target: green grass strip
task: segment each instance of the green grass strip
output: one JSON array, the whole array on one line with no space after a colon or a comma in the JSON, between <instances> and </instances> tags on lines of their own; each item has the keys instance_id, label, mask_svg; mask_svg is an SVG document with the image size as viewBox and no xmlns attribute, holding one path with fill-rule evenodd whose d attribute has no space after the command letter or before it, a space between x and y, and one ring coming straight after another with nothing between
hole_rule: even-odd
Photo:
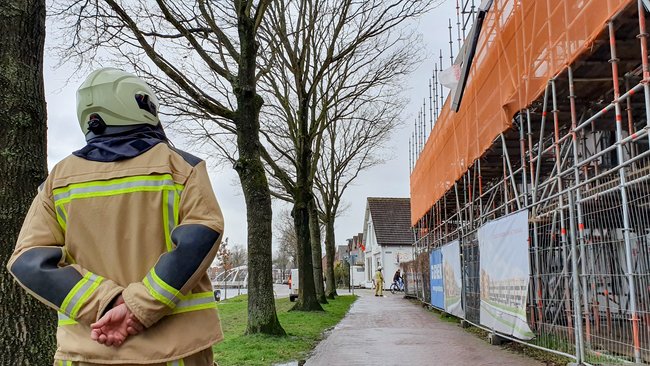
<instances>
[{"instance_id":1,"label":"green grass strip","mask_svg":"<svg viewBox=\"0 0 650 366\"><path fill-rule=\"evenodd\" d=\"M247 296L243 295L218 303L218 309L224 334L224 340L213 347L216 361L222 366L238 365L257 366L267 366L288 361L305 359L309 353L322 338L323 332L337 324L345 316L357 296L340 296L323 306L324 312L309 312L289 311L294 304L286 298L276 300L276 308L279 320L281 324L287 333L286 337L277 337L262 335L244 335L247 321Z\"/></svg>"}]
</instances>

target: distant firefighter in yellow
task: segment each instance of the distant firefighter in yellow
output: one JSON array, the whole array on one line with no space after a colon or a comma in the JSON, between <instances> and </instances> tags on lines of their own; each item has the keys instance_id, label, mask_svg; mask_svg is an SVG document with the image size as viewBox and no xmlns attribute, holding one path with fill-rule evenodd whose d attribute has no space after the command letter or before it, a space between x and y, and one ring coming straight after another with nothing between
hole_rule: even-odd
<instances>
[{"instance_id":1,"label":"distant firefighter in yellow","mask_svg":"<svg viewBox=\"0 0 650 366\"><path fill-rule=\"evenodd\" d=\"M383 278L382 270L382 266L379 266L376 271L374 281L375 279L375 296L383 296L384 276Z\"/></svg>"}]
</instances>

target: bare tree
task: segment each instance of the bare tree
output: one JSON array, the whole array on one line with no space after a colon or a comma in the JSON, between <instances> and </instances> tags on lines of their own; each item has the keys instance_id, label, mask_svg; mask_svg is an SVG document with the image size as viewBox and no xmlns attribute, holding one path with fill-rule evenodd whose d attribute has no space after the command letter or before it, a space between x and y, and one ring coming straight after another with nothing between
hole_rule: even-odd
<instances>
[{"instance_id":1,"label":"bare tree","mask_svg":"<svg viewBox=\"0 0 650 366\"><path fill-rule=\"evenodd\" d=\"M247 265L247 252L245 247L236 244L232 247L231 252L231 262L233 266L234 267L238 267Z\"/></svg>"},{"instance_id":2,"label":"bare tree","mask_svg":"<svg viewBox=\"0 0 650 366\"><path fill-rule=\"evenodd\" d=\"M39 186L47 177L46 144L46 111L43 81L43 54L45 35L45 0L7 0L0 2L0 71L0 82L2 89L0 96L0 172L0 232L3 244L0 248L0 262L4 268L14 248L22 223ZM56 347L54 336L55 318L53 313L22 290L13 280L8 271L2 270L0 276L0 365L19 365L36 366L50 364Z\"/></svg>"},{"instance_id":3,"label":"bare tree","mask_svg":"<svg viewBox=\"0 0 650 366\"><path fill-rule=\"evenodd\" d=\"M221 244L219 248L216 256L219 261L220 262L224 272L227 272L234 267L232 263L232 255L231 251L229 247L228 238L225 238Z\"/></svg>"},{"instance_id":4,"label":"bare tree","mask_svg":"<svg viewBox=\"0 0 650 366\"><path fill-rule=\"evenodd\" d=\"M80 65L104 60L126 64L152 83L164 105L162 113L188 130L199 131L202 136L231 161L240 178L246 204L248 231L249 274L248 279L248 316L247 333L285 334L277 319L272 286L272 214L269 188L263 165L260 158L259 113L264 101L257 92L257 57L260 46L256 36L271 0L236 0L232 1L202 0L187 2L168 0L135 0L122 2L115 0L59 0L58 14L63 18L61 24L70 24L72 29L67 29L69 47L64 50L66 55ZM221 135L232 136L224 141L217 141Z\"/></svg>"},{"instance_id":5,"label":"bare tree","mask_svg":"<svg viewBox=\"0 0 650 366\"><path fill-rule=\"evenodd\" d=\"M301 284L295 310L320 310L315 287L320 281L313 279L313 264L309 214L314 199L313 188L324 132L329 124L345 118L356 104L344 102L352 96L359 99L372 98L380 87L370 81L393 77L389 67L377 67L383 63L389 65L400 57L378 57L392 52L395 48L407 50L413 33L403 31L404 22L428 10L436 1L407 0L371 1L337 0L277 0L270 5L268 21L263 27L263 37L271 52L261 54L271 71L263 74L264 89L268 94L269 107L263 119L267 150L262 150L262 156L282 192L276 192L276 196L293 202L293 214L299 246L298 257ZM337 114L330 108L337 104L348 105L336 109Z\"/></svg>"},{"instance_id":6,"label":"bare tree","mask_svg":"<svg viewBox=\"0 0 650 366\"><path fill-rule=\"evenodd\" d=\"M284 278L284 272L294 266L297 258L297 244L294 225L289 211L283 211L280 215L280 221L277 223L275 228L276 236L279 246L274 261L275 265L283 271L283 280Z\"/></svg>"},{"instance_id":7,"label":"bare tree","mask_svg":"<svg viewBox=\"0 0 650 366\"><path fill-rule=\"evenodd\" d=\"M342 209L342 198L346 191L362 171L383 162L380 153L400 119L405 104L399 97L396 87L401 79L400 74L396 74L389 82L382 81L380 84L384 86L382 96L371 100L365 99L361 101L364 106L358 106L350 117L353 121L343 119L330 124L326 128L321 158L314 182L318 193L318 202L319 217L325 227L326 269L326 293L329 298L333 298L336 294L336 288L334 268L334 258L336 249L335 228L335 221ZM409 58L405 56L403 65L407 67Z\"/></svg>"},{"instance_id":8,"label":"bare tree","mask_svg":"<svg viewBox=\"0 0 650 366\"><path fill-rule=\"evenodd\" d=\"M291 212L287 210L283 210L279 216L279 222L275 225L276 234L279 244L279 252L283 255L289 258L289 261L295 264L297 260L297 255L298 247L296 233L293 220L291 216Z\"/></svg>"}]
</instances>

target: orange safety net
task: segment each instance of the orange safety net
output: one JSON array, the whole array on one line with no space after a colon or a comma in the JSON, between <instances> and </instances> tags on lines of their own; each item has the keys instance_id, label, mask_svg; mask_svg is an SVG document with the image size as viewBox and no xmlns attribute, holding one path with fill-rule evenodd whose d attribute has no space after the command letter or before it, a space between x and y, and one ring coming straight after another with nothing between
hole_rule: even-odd
<instances>
[{"instance_id":1,"label":"orange safety net","mask_svg":"<svg viewBox=\"0 0 650 366\"><path fill-rule=\"evenodd\" d=\"M411 175L410 184L412 225L416 224L445 193L492 144L499 134L511 127L512 119L516 112L529 105L541 95L549 79L558 74L589 48L610 19L630 4L636 4L638 0L495 0L485 19L459 111L455 113L450 110L451 97L447 100Z\"/></svg>"}]
</instances>

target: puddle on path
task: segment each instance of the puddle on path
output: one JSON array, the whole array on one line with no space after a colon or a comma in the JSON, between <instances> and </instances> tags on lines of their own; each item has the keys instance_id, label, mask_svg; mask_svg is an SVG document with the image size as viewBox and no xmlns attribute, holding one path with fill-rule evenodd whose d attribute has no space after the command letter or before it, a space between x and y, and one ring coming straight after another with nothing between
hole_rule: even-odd
<instances>
[{"instance_id":1,"label":"puddle on path","mask_svg":"<svg viewBox=\"0 0 650 366\"><path fill-rule=\"evenodd\" d=\"M285 363L279 364L275 364L272 366L302 366L307 362L304 360L297 360L296 361L292 361Z\"/></svg>"}]
</instances>

